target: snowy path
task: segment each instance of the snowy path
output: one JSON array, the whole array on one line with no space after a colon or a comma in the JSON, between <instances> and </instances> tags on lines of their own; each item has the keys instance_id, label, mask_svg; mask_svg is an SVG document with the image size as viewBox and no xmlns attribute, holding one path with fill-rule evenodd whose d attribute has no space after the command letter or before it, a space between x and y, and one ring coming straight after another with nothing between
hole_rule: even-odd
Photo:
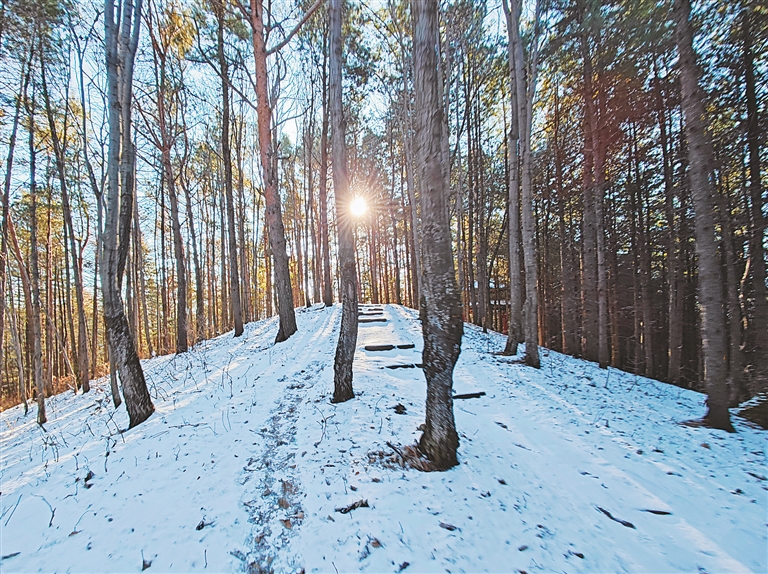
<instances>
[{"instance_id":1,"label":"snowy path","mask_svg":"<svg viewBox=\"0 0 768 574\"><path fill-rule=\"evenodd\" d=\"M299 311L299 333L275 346L276 319L248 325L242 338L225 335L178 357L163 357L144 362L157 413L141 426L121 434L128 421L123 407L114 413L103 381L91 396L61 395L48 403L52 420L45 434L34 425L34 407L25 419L18 408L3 412L0 439L0 541L3 571L140 571L144 563L152 571L406 571L577 571L582 572L767 571L765 433L740 424L736 435L677 424L703 414L702 395L546 351L538 372L493 353L503 347L504 338L467 326L454 379L456 393L486 391L481 398L455 401L454 409L460 437L459 466L441 474L402 469L386 443L414 444L423 420L426 385L420 368L422 335L415 311L387 305L377 317L386 321L360 324L354 371L355 399L339 405L330 404L340 306ZM362 500L369 504L344 514L336 510ZM369 345L403 345L387 351L366 351Z\"/></svg>"}]
</instances>

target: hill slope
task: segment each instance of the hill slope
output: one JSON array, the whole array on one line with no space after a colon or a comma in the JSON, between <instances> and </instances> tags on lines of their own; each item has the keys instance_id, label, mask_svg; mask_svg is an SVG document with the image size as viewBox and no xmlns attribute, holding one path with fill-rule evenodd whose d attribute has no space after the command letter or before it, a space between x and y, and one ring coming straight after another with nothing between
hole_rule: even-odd
<instances>
[{"instance_id":1,"label":"hill slope","mask_svg":"<svg viewBox=\"0 0 768 574\"><path fill-rule=\"evenodd\" d=\"M299 332L286 342L273 346L276 319L250 324L240 339L226 335L198 345L185 355L151 359L143 363L157 411L147 422L128 432L125 408L113 412L107 383L101 380L89 396L60 395L50 400L46 433L17 407L0 414L2 571L141 571L178 572L251 570L404 571L767 571L765 433L737 422L737 435L677 424L703 415L703 397L699 394L546 351L539 372L493 353L503 347L503 337L467 326L454 379L456 393L486 392L482 397L455 401L454 409L461 440L458 467L440 474L403 469L388 444L414 444L424 416L425 381L419 368L386 368L419 363L422 341L416 312L388 304L379 317L386 321L361 324L355 363L355 400L332 406L333 358L341 309L316 307L298 312ZM365 345L409 345L387 351L365 351ZM345 513L337 511L362 500L368 503Z\"/></svg>"}]
</instances>

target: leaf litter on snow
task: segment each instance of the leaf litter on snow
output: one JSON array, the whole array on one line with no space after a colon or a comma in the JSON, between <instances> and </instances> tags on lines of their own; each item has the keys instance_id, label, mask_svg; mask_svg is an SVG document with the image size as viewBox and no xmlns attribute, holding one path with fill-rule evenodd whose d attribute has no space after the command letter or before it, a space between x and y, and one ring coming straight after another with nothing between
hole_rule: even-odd
<instances>
[{"instance_id":1,"label":"leaf litter on snow","mask_svg":"<svg viewBox=\"0 0 768 574\"><path fill-rule=\"evenodd\" d=\"M275 346L276 318L247 325L243 338L229 334L198 345L184 355L156 358L142 362L157 411L146 423L128 431L125 409L112 409L107 380L95 382L91 395L60 395L49 400L50 421L43 432L34 422L34 406L25 418L20 407L3 412L0 439L3 570L158 571L420 571L431 570L586 571L767 571L765 433L736 420L736 435L676 424L703 415L704 403L700 394L543 350L540 371L497 354L505 337L467 325L453 383L457 393L473 397L453 404L460 441L458 466L446 472L420 472L417 443L424 418L425 382L421 369L385 369L387 365L418 365L421 361L421 333L417 312L388 304L374 307L380 322L360 324L354 371L355 399L331 405L334 349L340 320L340 306L298 311L299 333Z\"/></svg>"}]
</instances>

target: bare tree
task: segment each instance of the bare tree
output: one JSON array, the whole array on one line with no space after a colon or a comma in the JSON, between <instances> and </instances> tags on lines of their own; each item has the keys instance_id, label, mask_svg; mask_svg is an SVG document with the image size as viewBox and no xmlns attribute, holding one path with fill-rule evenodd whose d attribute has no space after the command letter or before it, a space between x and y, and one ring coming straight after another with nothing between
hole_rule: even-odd
<instances>
[{"instance_id":1,"label":"bare tree","mask_svg":"<svg viewBox=\"0 0 768 574\"><path fill-rule=\"evenodd\" d=\"M321 148L320 155L319 196L320 226L323 278L323 299L325 306L333 305L332 284L330 265L330 254L327 212L327 183L328 161L328 134L329 122L327 84L327 67L326 63L327 57L326 41L327 34L323 33L322 100L322 123L320 143Z\"/></svg>"},{"instance_id":2,"label":"bare tree","mask_svg":"<svg viewBox=\"0 0 768 574\"><path fill-rule=\"evenodd\" d=\"M180 215L177 185L177 176L174 172L171 154L176 142L178 130L173 119L171 109L178 109L178 89L183 89L183 80L179 78L168 78L172 73L172 63L169 59L172 35L169 29L178 25L174 23L161 21L161 16L150 2L146 21L153 51L154 60L157 115L154 122L147 121L150 135L161 155L160 159L169 198L171 211L171 223L175 258L176 262L177 301L176 328L177 328L176 353L185 353L188 349L187 324L187 284L186 259L184 251L184 240L181 233ZM152 130L152 123L157 124L157 135ZM174 89L173 84L179 85ZM155 31L155 24L159 29Z\"/></svg>"},{"instance_id":3,"label":"bare tree","mask_svg":"<svg viewBox=\"0 0 768 574\"><path fill-rule=\"evenodd\" d=\"M420 447L438 469L447 469L457 464L456 452L459 444L453 413L452 392L452 373L460 352L463 329L460 298L455 276L448 209L448 201L450 189L442 139L446 135L443 129L444 110L438 76L438 9L436 0L412 0L415 109L415 113L421 180L422 238L421 318L424 341L423 362L427 383L426 420L424 432L420 440Z\"/></svg>"},{"instance_id":4,"label":"bare tree","mask_svg":"<svg viewBox=\"0 0 768 574\"><path fill-rule=\"evenodd\" d=\"M72 266L74 274L78 320L77 343L77 371L83 392L89 392L89 376L87 327L85 313L85 305L82 275L82 262L80 258L74 233L67 180L65 169L65 157L63 148L54 119L46 76L46 64L43 50L41 45L40 50L41 75L43 94L46 114L53 146L62 199L62 208L66 230L66 234L69 238L70 244L69 248L72 260ZM66 141L66 132L63 137Z\"/></svg>"},{"instance_id":5,"label":"bare tree","mask_svg":"<svg viewBox=\"0 0 768 574\"><path fill-rule=\"evenodd\" d=\"M3 344L5 333L4 322L6 281L9 233L9 200L12 177L13 164L17 134L20 118L22 99L21 94L26 92L30 74L29 69L32 60L30 56L29 63L22 66L27 71L22 75L20 92L16 100L11 132L8 142L8 151L2 196L2 218L0 230L0 283L0 365L2 364ZM24 377L22 372L19 377Z\"/></svg>"},{"instance_id":6,"label":"bare tree","mask_svg":"<svg viewBox=\"0 0 768 574\"><path fill-rule=\"evenodd\" d=\"M233 195L233 182L230 140L229 78L228 63L224 49L224 27L225 9L223 0L212 0L211 4L217 21L217 54L222 90L222 121L221 140L222 158L224 170L224 177L228 233L228 244L230 268L230 302L234 324L234 337L242 336L243 330L242 308L240 293L240 272L237 254L237 239L235 223L235 209Z\"/></svg>"},{"instance_id":7,"label":"bare tree","mask_svg":"<svg viewBox=\"0 0 768 574\"><path fill-rule=\"evenodd\" d=\"M114 0L105 0L105 31L109 133L105 224L100 236L101 262L101 281L104 314L108 340L118 371L129 417L129 426L134 427L148 418L154 410L134 342L124 310L120 287L124 264L119 264L123 252L127 253L133 197L133 174L135 157L131 136L132 87L133 67L139 37L142 1L123 0L121 13L116 17ZM128 232L121 235L118 246L118 230L122 231L127 224ZM128 224L119 223L127 219Z\"/></svg>"},{"instance_id":8,"label":"bare tree","mask_svg":"<svg viewBox=\"0 0 768 574\"><path fill-rule=\"evenodd\" d=\"M24 94L25 106L28 114L29 156L29 171L30 179L29 184L30 206L30 259L29 280L31 287L31 316L28 317L31 330L32 366L37 395L38 409L37 423L41 425L47 421L44 400L45 393L43 375L42 350L41 313L39 260L37 232L37 197L36 164L37 151L35 145L35 136L36 128L35 117L36 109L35 92L33 87L31 98L27 93Z\"/></svg>"},{"instance_id":9,"label":"bare tree","mask_svg":"<svg viewBox=\"0 0 768 574\"><path fill-rule=\"evenodd\" d=\"M333 177L337 217L338 253L341 281L342 318L334 365L334 390L333 403L344 402L354 397L352 382L353 375L352 368L358 332L357 316L358 312L357 283L353 221L349 209L350 199L342 95L342 0L330 0L330 56L329 103L332 134L332 155Z\"/></svg>"},{"instance_id":10,"label":"bare tree","mask_svg":"<svg viewBox=\"0 0 768 574\"><path fill-rule=\"evenodd\" d=\"M285 235L280 198L277 186L277 177L272 134L272 107L269 101L268 90L267 53L264 30L264 8L262 0L251 0L251 9L250 18L255 66L259 146L266 207L266 218L271 249L274 260L275 285L278 301L279 327L275 342L287 340L297 330Z\"/></svg>"}]
</instances>

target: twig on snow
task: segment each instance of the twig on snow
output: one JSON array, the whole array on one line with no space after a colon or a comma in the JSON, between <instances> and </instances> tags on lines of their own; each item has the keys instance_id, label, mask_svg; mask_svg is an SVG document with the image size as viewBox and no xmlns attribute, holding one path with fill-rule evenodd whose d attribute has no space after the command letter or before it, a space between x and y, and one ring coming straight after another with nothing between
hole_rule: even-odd
<instances>
[{"instance_id":1,"label":"twig on snow","mask_svg":"<svg viewBox=\"0 0 768 574\"><path fill-rule=\"evenodd\" d=\"M15 512L15 511L18 506L23 495L24 494L20 494L16 504L15 504L11 513L7 520L6 519L5 526L9 525L8 524L8 523Z\"/></svg>"},{"instance_id":2,"label":"twig on snow","mask_svg":"<svg viewBox=\"0 0 768 574\"><path fill-rule=\"evenodd\" d=\"M31 495L33 496L41 499L44 501L51 511L51 516L48 527L51 527L55 514L55 510L50 504L43 496L35 494Z\"/></svg>"}]
</instances>

